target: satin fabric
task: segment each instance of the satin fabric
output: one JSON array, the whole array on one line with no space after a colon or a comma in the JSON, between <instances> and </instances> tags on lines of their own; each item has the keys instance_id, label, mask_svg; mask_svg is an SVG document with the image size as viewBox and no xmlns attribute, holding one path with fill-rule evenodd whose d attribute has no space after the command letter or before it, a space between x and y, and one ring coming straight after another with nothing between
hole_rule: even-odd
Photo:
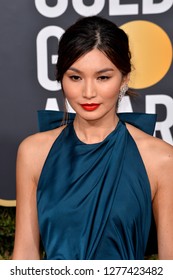
<instances>
[{"instance_id":1,"label":"satin fabric","mask_svg":"<svg viewBox=\"0 0 173 280\"><path fill-rule=\"evenodd\" d=\"M52 146L42 170L37 190L37 196L38 218L41 237L46 254L46 259L69 260L97 260L106 259L122 260L144 259L145 252L150 228L152 210L150 185L144 165L136 145L129 133L124 122L126 120L131 123L147 132L152 133L154 128L155 119L155 115L137 114L129 114L119 114L120 119L116 128L102 142L94 144L86 144L79 140L75 132L73 125L74 114L70 114L70 118L67 126L61 133ZM55 128L61 124L62 116L62 112L50 111L39 111L40 129L42 131Z\"/></svg>"}]
</instances>

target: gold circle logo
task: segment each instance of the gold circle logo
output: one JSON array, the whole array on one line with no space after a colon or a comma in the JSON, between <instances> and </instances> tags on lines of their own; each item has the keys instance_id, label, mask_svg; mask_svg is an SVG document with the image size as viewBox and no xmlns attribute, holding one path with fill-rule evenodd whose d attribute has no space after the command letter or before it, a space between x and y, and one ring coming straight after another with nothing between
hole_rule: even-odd
<instances>
[{"instance_id":1,"label":"gold circle logo","mask_svg":"<svg viewBox=\"0 0 173 280\"><path fill-rule=\"evenodd\" d=\"M166 74L171 66L173 53L172 50L172 44L166 32L161 28L157 25L151 22L138 20L136 21L132 21L125 24L119 27L126 32L129 37L129 42L132 55L132 63L135 69L132 71L129 86L136 89L140 89L152 86L161 80Z\"/></svg>"}]
</instances>

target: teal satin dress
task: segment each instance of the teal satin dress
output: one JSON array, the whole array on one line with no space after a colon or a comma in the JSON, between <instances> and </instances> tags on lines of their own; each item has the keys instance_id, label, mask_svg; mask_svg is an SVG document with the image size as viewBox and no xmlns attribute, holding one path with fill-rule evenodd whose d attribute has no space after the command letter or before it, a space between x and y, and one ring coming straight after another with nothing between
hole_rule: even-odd
<instances>
[{"instance_id":1,"label":"teal satin dress","mask_svg":"<svg viewBox=\"0 0 173 280\"><path fill-rule=\"evenodd\" d=\"M37 191L38 222L39 220L40 233L47 259L52 260L125 260L144 259L151 221L152 210L150 185L144 165L137 147L133 139L126 128L125 122L130 123L150 134L153 133L156 117L155 115L135 113L130 113L118 114L119 120L117 127L102 142L94 144L85 144L78 139L73 126L73 121L75 114L70 113L68 124L53 144L42 169ZM61 123L63 113L56 111L42 111L38 112L40 127L40 132L58 127Z\"/></svg>"}]
</instances>

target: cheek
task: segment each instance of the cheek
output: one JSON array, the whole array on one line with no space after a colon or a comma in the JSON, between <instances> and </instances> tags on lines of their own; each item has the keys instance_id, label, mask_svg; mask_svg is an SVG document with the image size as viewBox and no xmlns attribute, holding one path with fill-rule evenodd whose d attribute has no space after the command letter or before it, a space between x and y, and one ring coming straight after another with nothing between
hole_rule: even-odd
<instances>
[{"instance_id":1,"label":"cheek","mask_svg":"<svg viewBox=\"0 0 173 280\"><path fill-rule=\"evenodd\" d=\"M78 97L79 96L75 90L74 92L71 90L66 90L68 91L64 91L64 94L67 99L72 102L73 101L75 101Z\"/></svg>"},{"instance_id":2,"label":"cheek","mask_svg":"<svg viewBox=\"0 0 173 280\"><path fill-rule=\"evenodd\" d=\"M101 89L102 93L102 96L106 97L108 99L114 99L118 98L120 88L119 84L118 86L114 84L112 85L110 85Z\"/></svg>"},{"instance_id":3,"label":"cheek","mask_svg":"<svg viewBox=\"0 0 173 280\"><path fill-rule=\"evenodd\" d=\"M65 77L62 82L62 86L63 92L65 96L67 99L71 99L76 98L77 92L77 91L73 85L68 81L67 81Z\"/></svg>"}]
</instances>

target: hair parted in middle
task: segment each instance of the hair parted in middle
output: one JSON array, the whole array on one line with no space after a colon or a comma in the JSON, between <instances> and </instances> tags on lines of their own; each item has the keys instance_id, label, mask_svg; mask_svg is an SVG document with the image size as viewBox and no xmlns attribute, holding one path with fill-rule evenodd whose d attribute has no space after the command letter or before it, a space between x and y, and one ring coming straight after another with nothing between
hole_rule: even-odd
<instances>
[{"instance_id":1,"label":"hair parted in middle","mask_svg":"<svg viewBox=\"0 0 173 280\"><path fill-rule=\"evenodd\" d=\"M86 17L80 19L66 30L62 36L59 43L58 55L58 59L56 67L57 72L56 74L56 78L58 82L62 82L63 76L64 74L75 61L88 52L96 48L106 55L110 60L119 70L122 74L124 76L131 72L131 54L129 48L129 42L127 34L115 24L107 19L97 16L92 16Z\"/></svg>"}]
</instances>

